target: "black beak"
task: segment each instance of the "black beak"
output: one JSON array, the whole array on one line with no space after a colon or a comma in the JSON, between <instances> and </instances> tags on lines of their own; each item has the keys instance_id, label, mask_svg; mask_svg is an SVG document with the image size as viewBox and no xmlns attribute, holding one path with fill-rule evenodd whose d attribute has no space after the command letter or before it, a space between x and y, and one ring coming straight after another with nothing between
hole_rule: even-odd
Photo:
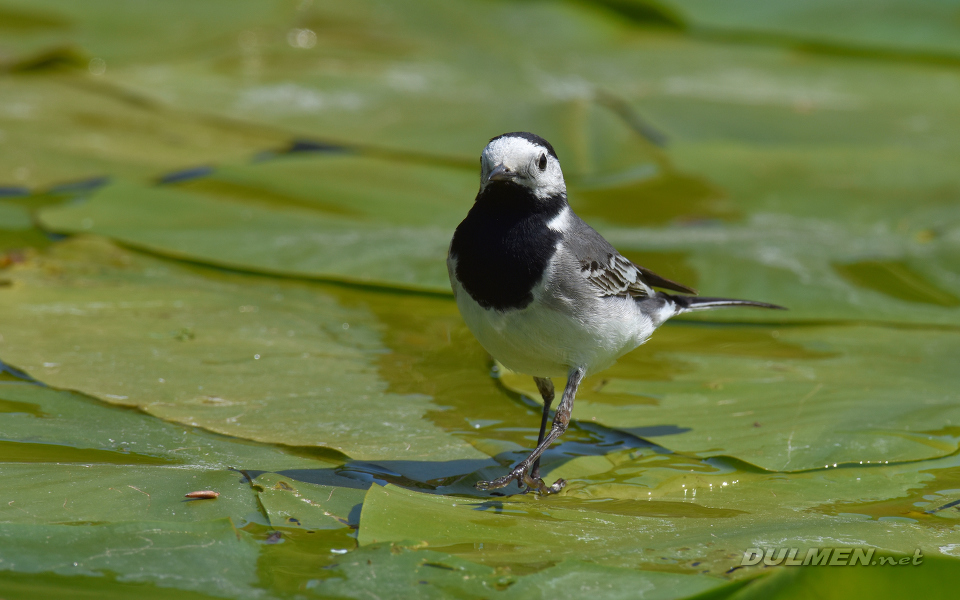
<instances>
[{"instance_id":1,"label":"black beak","mask_svg":"<svg viewBox=\"0 0 960 600\"><path fill-rule=\"evenodd\" d=\"M487 178L488 181L509 181L514 179L514 173L501 163L492 169Z\"/></svg>"}]
</instances>

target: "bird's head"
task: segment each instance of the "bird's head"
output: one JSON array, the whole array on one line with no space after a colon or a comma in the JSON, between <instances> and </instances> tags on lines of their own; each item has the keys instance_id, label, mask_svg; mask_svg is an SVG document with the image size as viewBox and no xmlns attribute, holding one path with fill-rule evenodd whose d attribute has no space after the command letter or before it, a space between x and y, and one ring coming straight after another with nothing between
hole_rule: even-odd
<instances>
[{"instance_id":1,"label":"bird's head","mask_svg":"<svg viewBox=\"0 0 960 600\"><path fill-rule=\"evenodd\" d=\"M563 176L558 158L551 144L535 134L524 132L505 133L492 139L484 149L481 156L481 190L498 182L510 182L528 189L533 195L540 199L552 198L565 194L566 190Z\"/></svg>"}]
</instances>

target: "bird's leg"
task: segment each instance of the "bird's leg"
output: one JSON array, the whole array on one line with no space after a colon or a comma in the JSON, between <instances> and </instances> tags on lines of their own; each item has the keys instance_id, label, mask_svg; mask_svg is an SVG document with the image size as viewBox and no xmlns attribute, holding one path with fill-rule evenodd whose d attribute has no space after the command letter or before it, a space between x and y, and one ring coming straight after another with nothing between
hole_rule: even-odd
<instances>
[{"instance_id":1,"label":"bird's leg","mask_svg":"<svg viewBox=\"0 0 960 600\"><path fill-rule=\"evenodd\" d=\"M552 493L560 491L567 483L562 479L558 479L552 486L547 486L540 480L533 480L529 474L530 467L557 438L565 432L570 420L576 391L585 373L585 367L578 367L570 372L566 386L560 403L556 411L551 430L532 453L512 470L509 474L492 481L481 481L476 484L477 489L486 490L501 488L516 480L541 493Z\"/></svg>"},{"instance_id":2,"label":"bird's leg","mask_svg":"<svg viewBox=\"0 0 960 600\"><path fill-rule=\"evenodd\" d=\"M546 433L546 428L549 417L549 411L552 403L555 397L555 392L553 382L548 378L533 377L535 382L543 400L543 410L537 445L538 446L542 443ZM540 462L539 456L530 468L530 478L536 481L540 480L539 472Z\"/></svg>"}]
</instances>

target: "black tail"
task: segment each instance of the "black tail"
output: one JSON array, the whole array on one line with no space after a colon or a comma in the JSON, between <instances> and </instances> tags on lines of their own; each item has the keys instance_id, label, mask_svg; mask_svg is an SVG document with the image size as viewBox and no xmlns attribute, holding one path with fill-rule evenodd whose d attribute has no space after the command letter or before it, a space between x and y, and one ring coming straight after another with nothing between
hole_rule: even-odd
<instances>
[{"instance_id":1,"label":"black tail","mask_svg":"<svg viewBox=\"0 0 960 600\"><path fill-rule=\"evenodd\" d=\"M683 296L668 294L663 294L672 300L677 307L677 314L703 310L710 310L715 308L744 306L748 306L782 310L788 310L781 306L762 302L747 300L721 298L699 297Z\"/></svg>"}]
</instances>

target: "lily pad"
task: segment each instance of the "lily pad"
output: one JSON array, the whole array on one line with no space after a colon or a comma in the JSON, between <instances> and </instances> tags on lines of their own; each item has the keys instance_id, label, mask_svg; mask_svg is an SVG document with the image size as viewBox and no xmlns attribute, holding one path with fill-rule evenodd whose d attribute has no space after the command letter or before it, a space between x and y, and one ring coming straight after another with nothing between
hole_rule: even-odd
<instances>
[{"instance_id":1,"label":"lily pad","mask_svg":"<svg viewBox=\"0 0 960 600\"><path fill-rule=\"evenodd\" d=\"M596 594L605 598L618 599L641 598L663 600L685 597L716 588L722 584L722 579L688 574L607 567L580 560L567 560L544 570L521 578L509 589L509 595L519 598L582 598L584 594Z\"/></svg>"},{"instance_id":2,"label":"lily pad","mask_svg":"<svg viewBox=\"0 0 960 600\"><path fill-rule=\"evenodd\" d=\"M0 201L0 252L7 253L0 256L0 267L4 266L22 259L23 254L30 248L44 248L51 242L40 229L35 226L30 213L26 208L11 202Z\"/></svg>"},{"instance_id":3,"label":"lily pad","mask_svg":"<svg viewBox=\"0 0 960 600\"><path fill-rule=\"evenodd\" d=\"M10 600L29 600L41 594L66 600L81 600L91 597L95 597L105 600L122 600L134 595L144 600L214 600L217 596L171 588L156 587L139 583L118 582L109 576L105 577L62 576L48 573L36 574L22 574L8 571L0 573L0 583L3 587L5 596Z\"/></svg>"},{"instance_id":4,"label":"lily pad","mask_svg":"<svg viewBox=\"0 0 960 600\"><path fill-rule=\"evenodd\" d=\"M155 416L233 436L291 446L325 446L361 459L395 457L399 452L411 458L457 459L485 457L466 443L423 420L424 413L434 407L427 396L388 393L373 364L382 349L379 323L363 308L346 308L310 285L291 282L257 281L245 276L204 272L130 253L101 240L87 238L61 243L47 256L19 265L7 273L13 284L0 290L3 340L0 352L6 361L52 385L73 389L115 404L138 407Z\"/></svg>"},{"instance_id":5,"label":"lily pad","mask_svg":"<svg viewBox=\"0 0 960 600\"><path fill-rule=\"evenodd\" d=\"M88 202L44 211L44 224L58 231L87 231L109 236L122 242L173 256L205 261L212 264L276 274L339 279L348 281L435 290L449 290L444 257L456 221L443 226L435 225L433 206L409 207L413 216L430 219L415 225L395 225L387 221L355 218L297 207L282 207L231 201L163 187L154 188L135 184L116 184L98 193ZM380 188L369 194L377 203L388 203L394 194ZM355 198L341 195L327 202L351 208ZM464 207L474 193L465 188ZM333 159L334 165L342 164L342 159ZM427 192L421 196L430 199L431 193Z\"/></svg>"},{"instance_id":6,"label":"lily pad","mask_svg":"<svg viewBox=\"0 0 960 600\"><path fill-rule=\"evenodd\" d=\"M916 589L923 589L925 597L946 599L952 597L960 579L960 560L935 557L925 557L917 564L913 564L915 557L911 554L886 557L898 561L896 565L859 565L828 569L813 567L785 568L778 569L767 577L757 579L738 590L709 597L726 600L782 600L806 598L813 596L827 600L839 600L862 594L875 598L899 598L916 593ZM904 558L909 559L902 566L898 562Z\"/></svg>"},{"instance_id":7,"label":"lily pad","mask_svg":"<svg viewBox=\"0 0 960 600\"><path fill-rule=\"evenodd\" d=\"M771 471L799 471L832 465L920 460L954 453L958 439L936 432L960 422L960 400L955 391L960 382L950 381L952 358L959 351L960 337L955 331L854 326L753 327L694 325L670 325L657 332L648 344L625 357L610 370L587 377L575 403L573 419L598 423L640 436L657 435L655 427L672 426L675 433L656 440L672 450L702 456L731 456ZM534 400L540 400L531 378L505 372L500 382Z\"/></svg>"},{"instance_id":8,"label":"lily pad","mask_svg":"<svg viewBox=\"0 0 960 600\"><path fill-rule=\"evenodd\" d=\"M254 485L259 489L258 498L270 518L271 524L276 527L299 528L309 530L338 529L347 527L351 524L351 515L359 508L366 491L351 488L312 484L294 480L274 473L265 473L255 478Z\"/></svg>"},{"instance_id":9,"label":"lily pad","mask_svg":"<svg viewBox=\"0 0 960 600\"><path fill-rule=\"evenodd\" d=\"M33 224L28 211L16 205L6 202L0 202L0 229L5 233L9 231L22 231L32 228Z\"/></svg>"},{"instance_id":10,"label":"lily pad","mask_svg":"<svg viewBox=\"0 0 960 600\"><path fill-rule=\"evenodd\" d=\"M709 5L701 0L564 2L459 2L173 2L135 7L97 0L75 5L56 0L0 0L0 359L0 417L0 469L7 483L0 518L0 587L13 596L299 597L303 596L602 597L789 597L794 594L901 596L953 583L960 496L956 368L960 256L957 25L947 4L881 1L879 11L822 2ZM543 476L569 480L563 493L545 498L480 494L472 484L504 474L535 442L540 409L528 377L489 377L490 359L465 328L449 295L442 258L477 189L476 157L486 139L509 130L532 130L551 140L562 158L574 208L632 259L709 294L783 303L790 312L731 310L670 324L607 372L591 374L581 390L570 429L543 457ZM923 555L931 562L908 570L739 567L746 548L829 546ZM184 500L183 493L207 488L221 492L217 500ZM124 250L86 232L165 258ZM23 383L20 370L52 387Z\"/></svg>"},{"instance_id":11,"label":"lily pad","mask_svg":"<svg viewBox=\"0 0 960 600\"><path fill-rule=\"evenodd\" d=\"M255 495L239 474L224 470L208 470L192 468L115 465L42 463L38 464L5 464L0 467L0 475L18 483L5 491L0 517L1 523L42 524L70 524L115 523L142 521L193 523L231 517L238 522L258 511ZM221 495L214 500L186 500L184 494L197 490L215 490Z\"/></svg>"},{"instance_id":12,"label":"lily pad","mask_svg":"<svg viewBox=\"0 0 960 600\"><path fill-rule=\"evenodd\" d=\"M229 519L183 523L136 522L113 524L48 525L31 524L0 524L0 570L22 573L48 573L67 576L102 577L111 573L121 583L151 583L158 586L239 598L256 598L263 595L250 586L255 580L255 567L258 549L253 541L238 533Z\"/></svg>"},{"instance_id":13,"label":"lily pad","mask_svg":"<svg viewBox=\"0 0 960 600\"><path fill-rule=\"evenodd\" d=\"M475 499L424 494L389 486L369 489L363 507L358 538L361 546L387 542L418 544L492 564L533 564L589 555L592 562L605 566L659 569L668 564L674 572L721 574L740 564L745 549L755 547L868 547L911 553L918 546L931 555L940 556L954 530L891 519L880 521L849 514L831 517L801 512L784 513L784 505L768 492L769 499L748 508L741 499L738 507L750 509L736 516L716 517L665 512L640 517L630 505L647 503L641 500L617 505L601 499L548 503L521 496L499 499ZM851 476L839 485L854 493L858 483ZM702 502L700 498L672 500L677 505ZM757 487L744 490L757 496Z\"/></svg>"},{"instance_id":14,"label":"lily pad","mask_svg":"<svg viewBox=\"0 0 960 600\"><path fill-rule=\"evenodd\" d=\"M5 148L0 163L0 186L24 187L29 190L48 189L72 192L110 177L153 178L165 172L212 162L245 159L265 149L284 145L290 139L287 133L231 124L170 108L148 96L142 97L72 75L65 74L46 77L5 77L0 99L6 110L0 111L1 147Z\"/></svg>"},{"instance_id":15,"label":"lily pad","mask_svg":"<svg viewBox=\"0 0 960 600\"><path fill-rule=\"evenodd\" d=\"M49 48L71 44L85 48L91 55L105 60L108 69L115 64L152 62L157 60L156 43L164 48L163 59L169 61L177 57L216 56L222 53L225 44L237 44L236 36L241 32L267 23L279 24L296 17L295 4L287 2L233 2L218 0L199 6L183 0L176 0L162 5L139 7L117 7L108 2L94 0L82 8L52 0L27 1L21 0L5 0L2 8L4 40L0 48L4 55L20 56Z\"/></svg>"},{"instance_id":16,"label":"lily pad","mask_svg":"<svg viewBox=\"0 0 960 600\"><path fill-rule=\"evenodd\" d=\"M959 461L956 455L932 460L893 464L871 463L824 468L788 475L763 471L730 459L697 460L679 453L649 453L631 449L623 449L606 455L607 464L588 456L560 459L555 456L542 469L546 479L565 477L569 483L562 496L557 498L557 507L676 519L707 518L724 530L742 520L754 518L769 519L770 523L755 531L759 537L764 528L803 526L797 515L824 514L836 517L856 517L876 524L899 521L912 524L911 530L918 535L925 528L934 530L953 527L954 515L950 505L955 496ZM874 527L874 535L886 535L882 527ZM900 551L908 551L905 547L893 546Z\"/></svg>"},{"instance_id":17,"label":"lily pad","mask_svg":"<svg viewBox=\"0 0 960 600\"><path fill-rule=\"evenodd\" d=\"M4 449L2 462L39 462L85 464L154 465L178 465L208 471L227 469L256 470L329 467L338 463L323 461L320 456L301 457L292 449L260 444L210 433L202 429L165 422L138 411L71 392L57 390L35 384L19 382L0 382L0 439Z\"/></svg>"},{"instance_id":18,"label":"lily pad","mask_svg":"<svg viewBox=\"0 0 960 600\"><path fill-rule=\"evenodd\" d=\"M722 9L708 0L671 0L657 4L641 0L622 4L628 6L662 6L695 31L734 41L756 42L799 46L816 51L869 56L880 58L915 58L921 61L946 61L960 57L960 45L956 42L960 30L954 18L955 13L951 4L927 0L916 2L888 0L878 3L854 2L839 4L823 1L810 2L791 0L762 5L743 1L728 2Z\"/></svg>"},{"instance_id":19,"label":"lily pad","mask_svg":"<svg viewBox=\"0 0 960 600\"><path fill-rule=\"evenodd\" d=\"M605 567L579 560L569 560L529 574L515 573L508 569L479 565L450 554L426 549L413 549L396 544L367 546L345 556L332 575L311 581L307 588L315 594L351 598L366 598L372 593L401 596L416 592L417 597L434 598L462 597L521 598L582 598L584 593L597 593L606 598L646 598L660 600L679 598L717 587L723 580L675 573L643 571L634 569Z\"/></svg>"}]
</instances>

